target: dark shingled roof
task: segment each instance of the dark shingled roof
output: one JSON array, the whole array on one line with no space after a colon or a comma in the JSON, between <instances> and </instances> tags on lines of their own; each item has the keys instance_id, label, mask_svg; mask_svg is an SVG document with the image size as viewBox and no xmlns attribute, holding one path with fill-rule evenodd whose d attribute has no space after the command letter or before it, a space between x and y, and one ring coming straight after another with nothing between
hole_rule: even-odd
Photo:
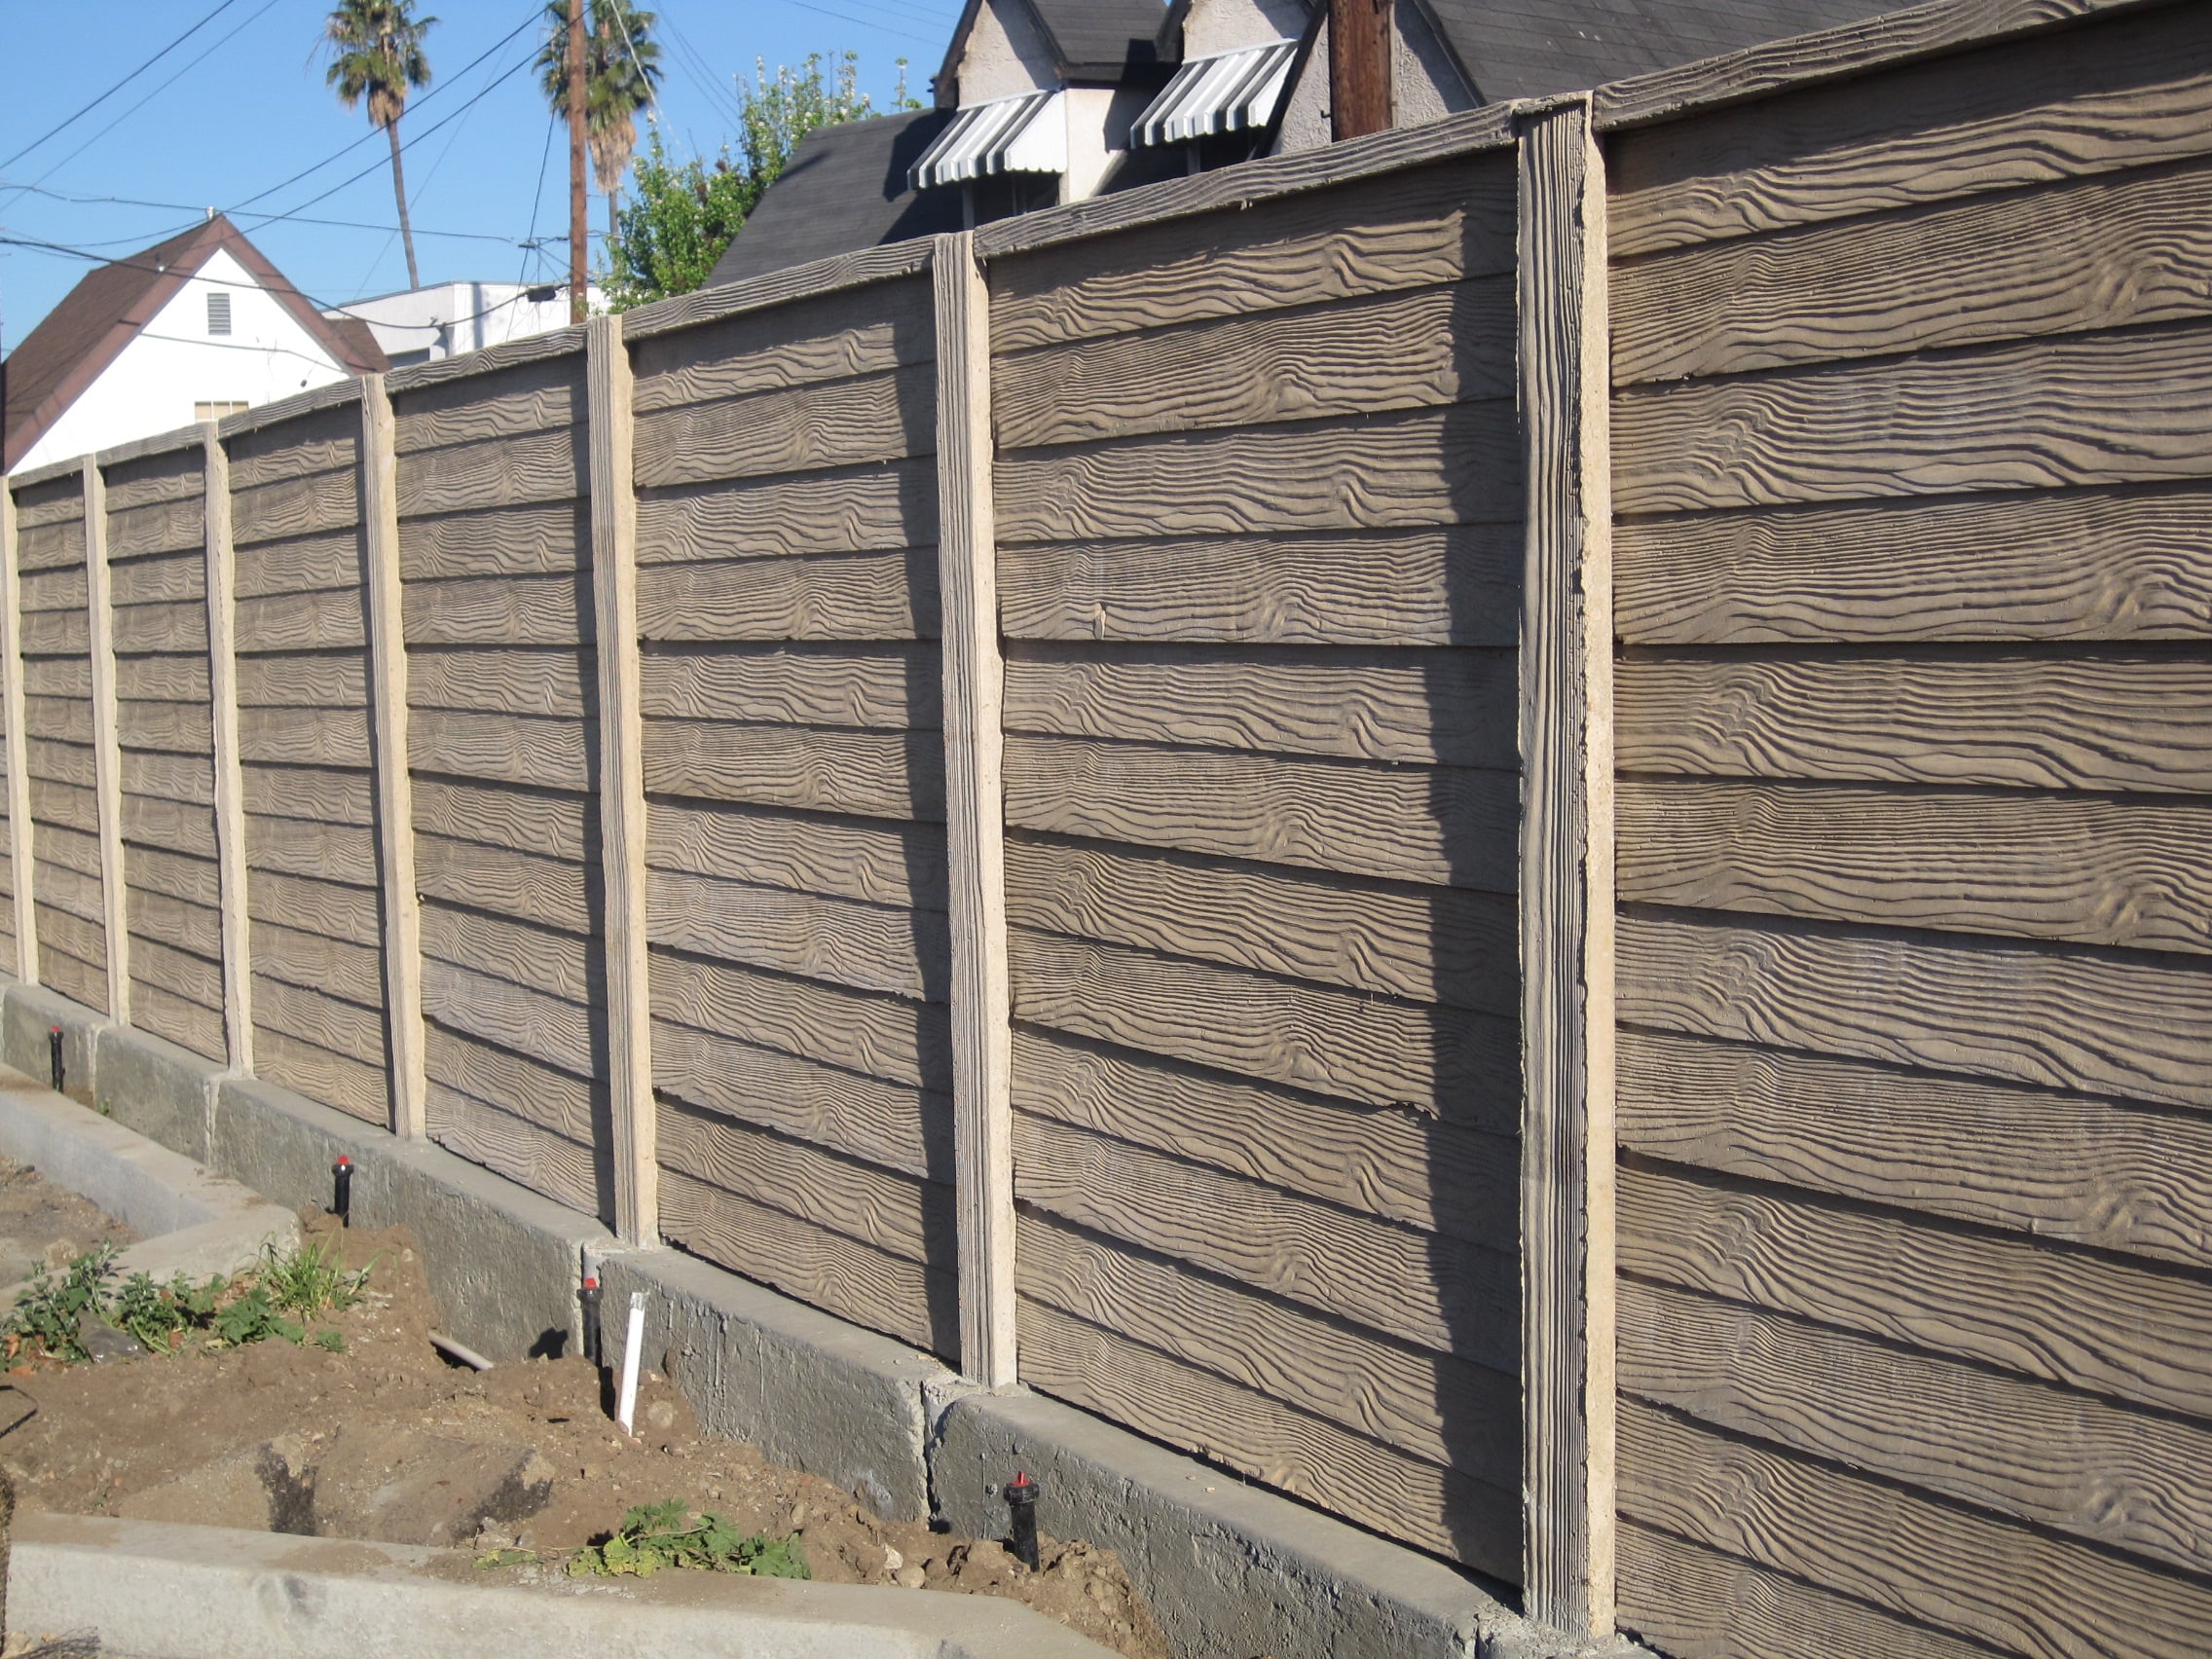
<instances>
[{"instance_id":1,"label":"dark shingled roof","mask_svg":"<svg viewBox=\"0 0 2212 1659\"><path fill-rule=\"evenodd\" d=\"M956 186L916 194L907 186L907 171L952 118L952 111L930 109L823 128L804 138L714 269L710 281L718 285L877 244L962 228L962 197Z\"/></svg>"},{"instance_id":2,"label":"dark shingled roof","mask_svg":"<svg viewBox=\"0 0 2212 1659\"><path fill-rule=\"evenodd\" d=\"M1064 82L1118 85L1126 71L1147 69L1162 61L1161 39L1166 13L1165 0L996 0L1002 10L1026 10L1038 24ZM957 67L983 0L969 0L951 36L940 72L933 82L940 104L948 107L954 100Z\"/></svg>"},{"instance_id":3,"label":"dark shingled roof","mask_svg":"<svg viewBox=\"0 0 2212 1659\"><path fill-rule=\"evenodd\" d=\"M138 333L219 248L228 251L350 373L382 372L387 362L363 320L328 320L220 213L163 242L90 272L7 357L4 465L11 468L116 358Z\"/></svg>"}]
</instances>

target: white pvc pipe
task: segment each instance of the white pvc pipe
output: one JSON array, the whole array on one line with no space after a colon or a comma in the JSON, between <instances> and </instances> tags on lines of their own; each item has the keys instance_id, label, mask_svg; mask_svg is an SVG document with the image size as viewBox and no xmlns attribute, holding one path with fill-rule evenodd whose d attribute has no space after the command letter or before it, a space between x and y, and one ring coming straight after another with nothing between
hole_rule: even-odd
<instances>
[{"instance_id":1,"label":"white pvc pipe","mask_svg":"<svg viewBox=\"0 0 2212 1659\"><path fill-rule=\"evenodd\" d=\"M617 1423L625 1435L634 1435L634 1420L645 1320L645 1292L633 1292L619 1382Z\"/></svg>"}]
</instances>

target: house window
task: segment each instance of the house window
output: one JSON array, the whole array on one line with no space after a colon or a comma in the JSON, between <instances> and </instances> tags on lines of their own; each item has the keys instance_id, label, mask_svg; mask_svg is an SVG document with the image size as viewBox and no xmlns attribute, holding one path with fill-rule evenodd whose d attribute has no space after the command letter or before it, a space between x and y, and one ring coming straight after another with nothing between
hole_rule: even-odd
<instances>
[{"instance_id":1,"label":"house window","mask_svg":"<svg viewBox=\"0 0 2212 1659\"><path fill-rule=\"evenodd\" d=\"M232 331L232 316L231 294L218 291L209 293L206 297L207 318L207 331L210 336L228 336Z\"/></svg>"},{"instance_id":2,"label":"house window","mask_svg":"<svg viewBox=\"0 0 2212 1659\"><path fill-rule=\"evenodd\" d=\"M250 406L243 400L204 400L196 402L194 406L194 419L196 423L221 419L243 412Z\"/></svg>"}]
</instances>

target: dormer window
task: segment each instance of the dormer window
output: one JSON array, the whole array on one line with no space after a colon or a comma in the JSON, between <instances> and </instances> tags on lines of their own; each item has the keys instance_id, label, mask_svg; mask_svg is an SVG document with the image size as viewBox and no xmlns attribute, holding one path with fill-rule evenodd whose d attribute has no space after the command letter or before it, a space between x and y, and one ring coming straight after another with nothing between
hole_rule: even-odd
<instances>
[{"instance_id":1,"label":"dormer window","mask_svg":"<svg viewBox=\"0 0 2212 1659\"><path fill-rule=\"evenodd\" d=\"M227 292L216 291L206 294L207 332L209 336L229 336L232 332L232 296Z\"/></svg>"}]
</instances>

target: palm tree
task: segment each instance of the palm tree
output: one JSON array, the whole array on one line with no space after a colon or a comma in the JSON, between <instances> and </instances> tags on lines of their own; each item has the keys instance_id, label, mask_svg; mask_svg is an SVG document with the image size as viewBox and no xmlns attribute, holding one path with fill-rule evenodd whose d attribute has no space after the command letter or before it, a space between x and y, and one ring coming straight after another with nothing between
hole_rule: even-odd
<instances>
[{"instance_id":1,"label":"palm tree","mask_svg":"<svg viewBox=\"0 0 2212 1659\"><path fill-rule=\"evenodd\" d=\"M650 103L663 75L660 44L652 35L657 14L631 6L624 0L592 0L585 49L586 132L596 182L608 201L609 234L615 232L616 193L637 147L636 112ZM550 34L536 60L543 89L556 115L567 111L567 0L547 0L545 13Z\"/></svg>"},{"instance_id":2,"label":"palm tree","mask_svg":"<svg viewBox=\"0 0 2212 1659\"><path fill-rule=\"evenodd\" d=\"M409 218L397 127L411 90L429 84L431 72L422 40L438 18L413 16L414 0L340 0L325 21L325 43L331 57L326 80L350 111L366 96L369 118L389 139L395 197L411 287L421 287Z\"/></svg>"}]
</instances>

